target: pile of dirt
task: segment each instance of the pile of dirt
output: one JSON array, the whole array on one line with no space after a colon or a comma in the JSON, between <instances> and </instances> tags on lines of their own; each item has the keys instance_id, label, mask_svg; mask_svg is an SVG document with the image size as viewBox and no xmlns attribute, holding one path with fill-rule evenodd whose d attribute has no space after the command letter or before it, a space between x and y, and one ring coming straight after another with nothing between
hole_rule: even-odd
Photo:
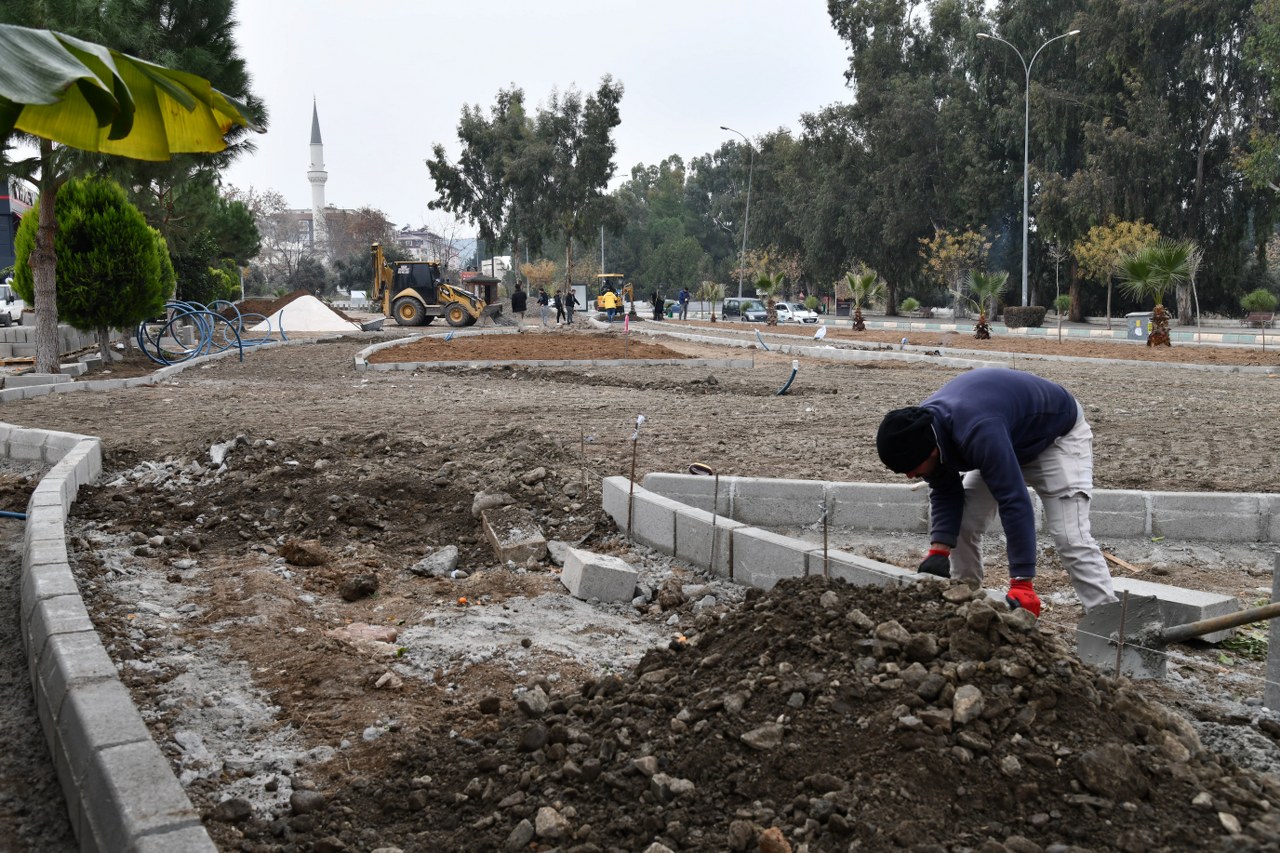
<instances>
[{"instance_id":1,"label":"pile of dirt","mask_svg":"<svg viewBox=\"0 0 1280 853\"><path fill-rule=\"evenodd\" d=\"M332 850L394 845L407 850L640 850L721 851L878 849L978 849L1028 851L1078 846L1094 850L1276 849L1280 831L1280 780L1233 767L1204 749L1190 724L1120 681L1098 677L1024 611L1009 612L959 584L929 584L906 590L856 589L840 581L813 578L782 582L769 594L749 593L745 607L647 654L636 670L560 692L537 676L514 698L492 695L460 711L454 725L400 735L391 774L352 779L340 766L291 818L242 824L247 851L328 838ZM381 815L375 839L350 832L351 815Z\"/></svg>"},{"instance_id":2,"label":"pile of dirt","mask_svg":"<svg viewBox=\"0 0 1280 853\"><path fill-rule=\"evenodd\" d=\"M645 339L620 334L527 330L517 335L468 336L446 340L441 337L426 337L393 347L388 347L371 354L368 360L375 363L393 363L492 360L546 360L683 359L694 358Z\"/></svg>"}]
</instances>

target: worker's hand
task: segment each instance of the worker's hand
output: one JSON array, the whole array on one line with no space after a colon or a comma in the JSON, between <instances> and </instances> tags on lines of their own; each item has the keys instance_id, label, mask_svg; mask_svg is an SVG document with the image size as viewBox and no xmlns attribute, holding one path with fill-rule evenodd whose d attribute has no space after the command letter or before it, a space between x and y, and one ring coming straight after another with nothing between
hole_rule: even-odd
<instances>
[{"instance_id":1,"label":"worker's hand","mask_svg":"<svg viewBox=\"0 0 1280 853\"><path fill-rule=\"evenodd\" d=\"M1010 580L1010 588L1006 596L1006 600L1011 609L1023 608L1031 612L1037 618L1041 612L1041 602L1034 590L1032 581L1028 579L1015 579Z\"/></svg>"},{"instance_id":2,"label":"worker's hand","mask_svg":"<svg viewBox=\"0 0 1280 853\"><path fill-rule=\"evenodd\" d=\"M943 578L950 578L950 570L949 551L935 548L929 550L926 557L917 570L919 573L932 575Z\"/></svg>"}]
</instances>

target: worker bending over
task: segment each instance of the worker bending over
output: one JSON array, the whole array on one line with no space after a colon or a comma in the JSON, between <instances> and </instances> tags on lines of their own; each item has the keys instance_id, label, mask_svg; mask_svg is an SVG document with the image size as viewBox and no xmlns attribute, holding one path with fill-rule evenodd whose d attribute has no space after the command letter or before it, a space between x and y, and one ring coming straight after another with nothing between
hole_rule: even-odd
<instances>
[{"instance_id":1,"label":"worker bending over","mask_svg":"<svg viewBox=\"0 0 1280 853\"><path fill-rule=\"evenodd\" d=\"M1006 538L1010 580L1006 602L1039 615L1042 605L1034 590L1037 550L1034 510L1026 486L1034 488L1043 502L1049 535L1086 611L1116 600L1106 560L1090 532L1089 510L1093 483L1092 433L1079 403L1065 388L1034 375L1009 369L977 369L955 378L917 406L893 410L884 417L877 434L877 449L883 463L894 472L924 479L930 488L931 546L919 572L982 583L984 572L980 547L981 537L998 511Z\"/></svg>"}]
</instances>

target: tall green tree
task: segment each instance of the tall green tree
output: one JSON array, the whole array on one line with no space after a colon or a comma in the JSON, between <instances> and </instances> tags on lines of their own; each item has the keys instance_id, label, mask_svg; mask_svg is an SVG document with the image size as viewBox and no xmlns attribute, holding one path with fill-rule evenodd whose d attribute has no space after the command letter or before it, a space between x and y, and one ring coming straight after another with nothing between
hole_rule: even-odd
<instances>
[{"instance_id":1,"label":"tall green tree","mask_svg":"<svg viewBox=\"0 0 1280 853\"><path fill-rule=\"evenodd\" d=\"M585 237L612 215L613 203L603 192L616 169L613 159L616 149L613 132L621 120L619 107L624 87L606 74L595 92L585 97L575 89L553 93L538 112L535 135L540 148L550 153L549 169L542 175L537 217L564 240L566 285L571 281L574 241Z\"/></svg>"},{"instance_id":2,"label":"tall green tree","mask_svg":"<svg viewBox=\"0 0 1280 853\"><path fill-rule=\"evenodd\" d=\"M161 312L174 287L174 273L162 235L150 227L119 185L103 178L71 179L56 198L58 227L54 245L59 260L58 315L78 330L95 332L104 361L110 361L110 329L127 329ZM26 300L33 300L35 283L30 261L35 247L39 216L25 217L15 238L15 289Z\"/></svg>"},{"instance_id":3,"label":"tall green tree","mask_svg":"<svg viewBox=\"0 0 1280 853\"><path fill-rule=\"evenodd\" d=\"M433 156L425 161L438 196L427 204L432 210L445 210L476 225L481 239L490 251L498 245L511 245L513 257L518 255L522 235L535 250L545 225L536 219L538 188L550 163L550 152L534 134L533 120L525 110L523 89L501 89L487 113L478 105L464 105L456 133L461 150L456 162L451 161L444 146L438 143L432 146Z\"/></svg>"}]
</instances>

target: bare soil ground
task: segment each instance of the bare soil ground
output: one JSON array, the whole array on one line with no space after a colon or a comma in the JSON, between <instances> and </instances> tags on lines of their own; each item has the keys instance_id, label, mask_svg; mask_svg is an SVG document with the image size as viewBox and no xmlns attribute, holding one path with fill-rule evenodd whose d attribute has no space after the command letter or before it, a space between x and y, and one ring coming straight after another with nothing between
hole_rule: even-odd
<instances>
[{"instance_id":1,"label":"bare soil ground","mask_svg":"<svg viewBox=\"0 0 1280 853\"><path fill-rule=\"evenodd\" d=\"M1276 849L1280 726L1262 709L1258 635L1230 650L1186 648L1166 685L1111 681L1074 661L1070 632L1081 613L1047 545L1037 586L1049 605L1038 625L971 600L966 588L931 585L909 592L872 592L812 579L753 596L624 540L600 510L600 477L712 464L721 474L893 482L876 460L872 436L884 410L920 401L958 371L928 364L846 364L807 358L787 395L777 396L792 358L757 350L752 370L664 367L448 369L357 373L351 360L370 335L197 364L164 384L99 394L56 395L5 405L6 422L102 436L107 475L82 494L71 519L73 557L90 610L154 734L223 850L848 850L1095 850ZM1016 365L1062 383L1082 400L1095 431L1097 487L1274 493L1280 484L1273 448L1280 407L1276 375L1208 373L1166 366L1040 360L1033 355ZM500 564L473 510L487 498L527 508L549 539L626 557L642 570L633 604L578 602L565 594L552 558ZM1102 543L1152 580L1226 592L1250 603L1270 589L1272 550L1261 542L1217 546L1171 541ZM451 341L505 358L622 357L636 350L639 336L535 329L525 334ZM918 563L922 541L841 534L840 546L903 566ZM1116 343L1016 340L1027 352L1133 358L1146 348ZM1271 353L1174 345L1164 356L1251 359L1274 366ZM741 350L667 340L662 346L690 357L741 356ZM988 586L1001 586L1002 552L991 536ZM860 342L896 348L900 333L860 333ZM917 342L942 349L948 335Z\"/></svg>"}]
</instances>

